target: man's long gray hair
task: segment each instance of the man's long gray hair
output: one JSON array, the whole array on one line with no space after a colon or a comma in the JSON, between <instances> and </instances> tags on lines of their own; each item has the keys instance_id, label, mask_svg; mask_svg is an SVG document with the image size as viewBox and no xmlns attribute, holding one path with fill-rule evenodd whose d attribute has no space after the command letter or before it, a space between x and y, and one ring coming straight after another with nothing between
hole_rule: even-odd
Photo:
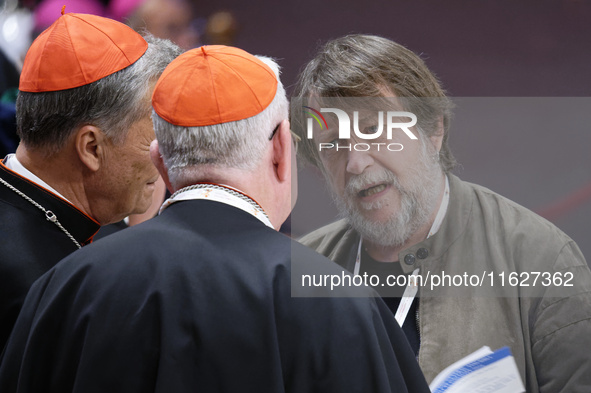
<instances>
[{"instance_id":1,"label":"man's long gray hair","mask_svg":"<svg viewBox=\"0 0 591 393\"><path fill-rule=\"evenodd\" d=\"M437 131L442 120L444 133L440 156L441 167L446 172L452 169L456 163L448 145L448 133L453 105L445 93L436 77L429 70L420 57L397 43L381 37L369 35L350 35L330 41L324 45L301 73L293 96L305 100L312 98L322 101L322 97L382 97L385 91L390 92L403 99L407 105L405 109L415 114L418 119L417 128L429 136ZM292 107L292 127L302 140L300 151L305 160L322 169L317 147L311 139L307 138L305 132L306 128L304 111Z\"/></svg>"}]
</instances>

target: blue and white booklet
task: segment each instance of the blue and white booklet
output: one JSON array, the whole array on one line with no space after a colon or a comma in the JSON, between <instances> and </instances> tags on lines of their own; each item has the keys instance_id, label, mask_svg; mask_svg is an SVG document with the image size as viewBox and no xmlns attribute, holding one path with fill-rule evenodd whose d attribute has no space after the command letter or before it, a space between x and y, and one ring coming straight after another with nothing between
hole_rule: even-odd
<instances>
[{"instance_id":1,"label":"blue and white booklet","mask_svg":"<svg viewBox=\"0 0 591 393\"><path fill-rule=\"evenodd\" d=\"M493 352L489 347L485 346L451 365L442 371L430 384L431 393L520 393L525 391L518 369L509 347L504 347Z\"/></svg>"}]
</instances>

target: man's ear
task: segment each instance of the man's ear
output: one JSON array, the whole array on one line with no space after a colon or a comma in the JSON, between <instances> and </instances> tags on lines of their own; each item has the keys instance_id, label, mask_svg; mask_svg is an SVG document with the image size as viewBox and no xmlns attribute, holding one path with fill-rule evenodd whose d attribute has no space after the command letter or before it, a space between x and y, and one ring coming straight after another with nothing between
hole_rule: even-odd
<instances>
[{"instance_id":1,"label":"man's ear","mask_svg":"<svg viewBox=\"0 0 591 393\"><path fill-rule=\"evenodd\" d=\"M435 132L429 137L429 139L438 153L441 150L444 134L443 117L440 117L437 124L437 128Z\"/></svg>"},{"instance_id":2,"label":"man's ear","mask_svg":"<svg viewBox=\"0 0 591 393\"><path fill-rule=\"evenodd\" d=\"M91 125L84 125L78 129L75 135L75 146L78 157L83 164L93 172L99 171L102 161L102 156L104 155L105 143L107 139L103 132L98 127Z\"/></svg>"},{"instance_id":3,"label":"man's ear","mask_svg":"<svg viewBox=\"0 0 591 393\"><path fill-rule=\"evenodd\" d=\"M273 136L273 162L277 179L281 182L290 181L291 179L291 172L292 156L291 152L292 144L292 140L289 121L286 119L281 122L276 134Z\"/></svg>"},{"instance_id":4,"label":"man's ear","mask_svg":"<svg viewBox=\"0 0 591 393\"><path fill-rule=\"evenodd\" d=\"M168 190L171 194L175 191L172 186L170 182L167 169L164 163L161 155L159 149L158 141L156 139L151 142L150 149L150 156L152 161L154 165L157 169L165 184Z\"/></svg>"}]
</instances>

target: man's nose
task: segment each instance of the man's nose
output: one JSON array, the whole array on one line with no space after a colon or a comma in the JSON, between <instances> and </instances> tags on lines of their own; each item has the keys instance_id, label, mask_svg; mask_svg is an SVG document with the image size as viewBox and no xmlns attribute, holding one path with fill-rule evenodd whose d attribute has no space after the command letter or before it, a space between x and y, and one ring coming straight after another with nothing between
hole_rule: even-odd
<instances>
[{"instance_id":1,"label":"man's nose","mask_svg":"<svg viewBox=\"0 0 591 393\"><path fill-rule=\"evenodd\" d=\"M352 148L348 155L347 164L346 169L349 173L357 175L361 174L364 170L373 165L374 161L370 151L358 151Z\"/></svg>"}]
</instances>

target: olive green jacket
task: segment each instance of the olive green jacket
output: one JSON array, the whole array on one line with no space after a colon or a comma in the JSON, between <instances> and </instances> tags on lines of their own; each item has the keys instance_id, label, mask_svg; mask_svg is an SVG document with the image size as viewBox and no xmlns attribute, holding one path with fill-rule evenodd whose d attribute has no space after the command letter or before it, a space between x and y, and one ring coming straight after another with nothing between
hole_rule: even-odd
<instances>
[{"instance_id":1,"label":"olive green jacket","mask_svg":"<svg viewBox=\"0 0 591 393\"><path fill-rule=\"evenodd\" d=\"M402 269L408 274L418 267L423 278L463 276L477 276L482 284L464 279L459 286L448 285L430 288L432 281L424 280L419 290L418 322L420 333L419 363L428 382L447 366L485 345L494 350L506 346L510 347L528 392L591 392L591 273L577 245L554 225L523 207L483 187L467 183L450 174L450 201L442 226L435 235L399 253ZM353 272L360 235L342 219L307 235L300 241ZM536 272L542 273L532 287Z\"/></svg>"}]
</instances>

